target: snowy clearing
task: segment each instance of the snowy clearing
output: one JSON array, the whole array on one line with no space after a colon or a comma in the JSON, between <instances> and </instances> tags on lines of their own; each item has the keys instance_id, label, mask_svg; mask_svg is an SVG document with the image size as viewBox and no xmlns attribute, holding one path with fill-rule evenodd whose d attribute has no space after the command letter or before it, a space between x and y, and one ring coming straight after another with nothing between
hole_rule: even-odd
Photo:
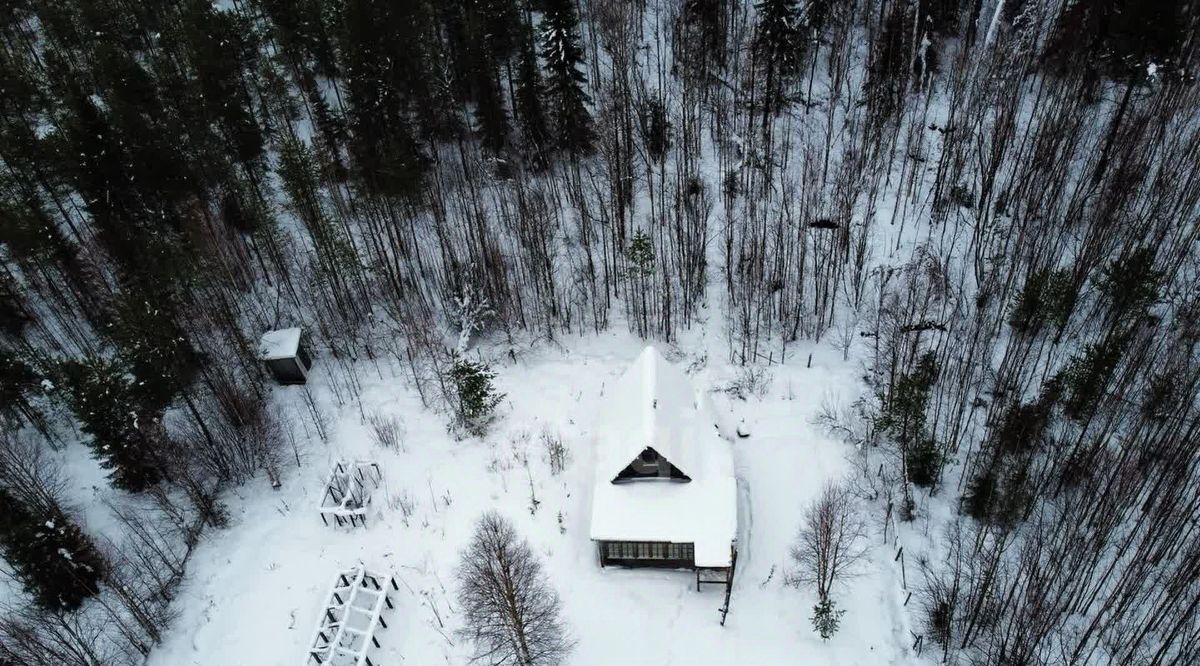
<instances>
[{"instance_id":1,"label":"snowy clearing","mask_svg":"<svg viewBox=\"0 0 1200 666\"><path fill-rule=\"evenodd\" d=\"M826 664L911 664L899 577L887 547L873 546L869 567L843 591L845 616L840 634L824 645L809 626L813 594L786 586L787 553L805 505L827 480L844 474L846 446L825 437L810 422L825 397L858 393L855 367L823 347L814 347L811 369L802 365L808 351L794 353L789 365L773 367L770 387L763 399L738 400L713 392L715 408L732 422L743 420L754 434L734 443L741 502L739 561L727 626L718 625L723 589L712 585L697 593L692 572L600 568L587 529L594 455L586 448L597 396L636 356L644 343L623 333L569 340L570 352L542 348L498 369L501 388L507 393L502 419L484 441L448 437L442 417L425 410L399 378L385 376L363 390L363 408L402 417L407 433L403 451L395 453L376 448L354 407L339 413L329 444L311 443L301 453L303 466L291 469L277 493L263 479L238 492L230 529L210 534L194 555L178 606L183 614L149 661L152 666L226 664L301 664L332 576L359 563L395 577L401 587L371 659L378 664L463 664L468 650L456 636L454 568L478 516L493 506L514 522L537 550L563 599L565 618L576 642L571 664L780 663L809 659ZM334 459L369 457L379 461L385 479L367 528L327 528L312 509ZM543 428L560 431L571 455L564 474L551 476L537 437ZM692 379L699 387L722 387L730 381L734 370L713 356ZM298 400L301 387L277 388L277 401ZM320 394L322 387L319 361L312 388ZM539 504L531 512L531 488Z\"/></svg>"}]
</instances>

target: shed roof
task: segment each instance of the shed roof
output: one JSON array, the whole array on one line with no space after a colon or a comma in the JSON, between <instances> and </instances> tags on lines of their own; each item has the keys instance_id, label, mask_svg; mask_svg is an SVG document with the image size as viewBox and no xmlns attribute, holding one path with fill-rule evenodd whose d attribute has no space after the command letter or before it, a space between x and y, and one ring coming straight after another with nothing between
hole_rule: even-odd
<instances>
[{"instance_id":1,"label":"shed roof","mask_svg":"<svg viewBox=\"0 0 1200 666\"><path fill-rule=\"evenodd\" d=\"M259 355L261 360L275 360L295 357L299 346L301 330L298 326L290 328L270 331L261 336L259 347Z\"/></svg>"},{"instance_id":2,"label":"shed roof","mask_svg":"<svg viewBox=\"0 0 1200 666\"><path fill-rule=\"evenodd\" d=\"M720 434L706 395L696 390L684 372L665 360L655 347L647 347L625 373L607 390L596 426L596 472L592 507L591 538L595 540L693 542L697 567L723 567L731 565L731 544L737 531L737 493L731 446ZM692 479L688 483L663 479L647 479L615 484L611 481L647 447L652 448Z\"/></svg>"}]
</instances>

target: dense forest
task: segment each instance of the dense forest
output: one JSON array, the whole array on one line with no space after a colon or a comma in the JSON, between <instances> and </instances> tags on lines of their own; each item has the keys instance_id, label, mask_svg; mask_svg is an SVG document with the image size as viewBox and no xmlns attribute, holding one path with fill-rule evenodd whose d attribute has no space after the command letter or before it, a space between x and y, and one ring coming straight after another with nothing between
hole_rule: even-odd
<instances>
[{"instance_id":1,"label":"dense forest","mask_svg":"<svg viewBox=\"0 0 1200 666\"><path fill-rule=\"evenodd\" d=\"M303 325L341 402L353 405L362 374L383 358L401 363L429 408L469 421L462 380L489 376L455 341L483 338L502 345L619 328L668 343L703 320L721 329L733 362L751 367L801 341L824 341L864 358L865 398L826 409L825 426L857 445L860 495L915 526L929 496L950 497L959 511L922 570L911 609L945 661L983 665L1200 663L1200 125L1200 6L1192 0L395 0L5 0L0 15L0 548L30 604L11 604L0 620L0 664L135 664L153 649L173 617L172 598L201 534L225 524L224 493L261 474L276 480L294 436L266 406L270 389L255 347L264 330ZM116 486L139 499L138 511L117 511L122 534L89 534L76 523L58 471L39 461L76 439L88 443ZM325 437L323 408L310 399L304 430Z\"/></svg>"}]
</instances>

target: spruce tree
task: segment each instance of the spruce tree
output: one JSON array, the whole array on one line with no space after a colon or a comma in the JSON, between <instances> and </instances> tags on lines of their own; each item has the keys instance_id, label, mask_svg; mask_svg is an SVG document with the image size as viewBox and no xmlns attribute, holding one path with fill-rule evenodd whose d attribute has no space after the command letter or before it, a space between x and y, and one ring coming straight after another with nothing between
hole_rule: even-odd
<instances>
[{"instance_id":1,"label":"spruce tree","mask_svg":"<svg viewBox=\"0 0 1200 666\"><path fill-rule=\"evenodd\" d=\"M676 39L677 63L685 76L704 84L725 67L727 52L727 29L725 17L728 10L728 0L683 0L679 16Z\"/></svg>"},{"instance_id":2,"label":"spruce tree","mask_svg":"<svg viewBox=\"0 0 1200 666\"><path fill-rule=\"evenodd\" d=\"M103 467L109 470L113 486L133 492L139 492L158 482L162 475L154 440L152 417L142 410L136 388L126 371L119 364L101 359L85 361L65 361L59 367L57 384L86 434L90 436L89 444Z\"/></svg>"},{"instance_id":3,"label":"spruce tree","mask_svg":"<svg viewBox=\"0 0 1200 666\"><path fill-rule=\"evenodd\" d=\"M524 152L532 167L536 170L543 168L546 163L545 151L550 148L550 141L547 116L542 101L546 94L539 68L534 42L534 38L532 25L526 23L521 30L520 48L517 67L517 83L515 89L514 109L525 148Z\"/></svg>"},{"instance_id":4,"label":"spruce tree","mask_svg":"<svg viewBox=\"0 0 1200 666\"><path fill-rule=\"evenodd\" d=\"M406 196L415 195L422 186L426 160L414 137L409 116L401 89L415 96L428 95L428 87L419 65L402 62L406 57L395 51L395 41L400 35L395 30L403 17L385 3L368 0L348 0L344 16L343 55L349 101L350 154L355 179L368 194Z\"/></svg>"},{"instance_id":5,"label":"spruce tree","mask_svg":"<svg viewBox=\"0 0 1200 666\"><path fill-rule=\"evenodd\" d=\"M474 434L481 434L486 428L496 408L506 395L496 391L493 382L496 374L485 364L454 355L451 375L456 391L458 417L461 425Z\"/></svg>"},{"instance_id":6,"label":"spruce tree","mask_svg":"<svg viewBox=\"0 0 1200 666\"><path fill-rule=\"evenodd\" d=\"M316 123L323 162L323 174L329 181L337 183L345 182L349 174L342 156L342 151L348 137L348 133L344 118L334 113L315 85L310 85L308 95L309 105Z\"/></svg>"},{"instance_id":7,"label":"spruce tree","mask_svg":"<svg viewBox=\"0 0 1200 666\"><path fill-rule=\"evenodd\" d=\"M200 368L200 359L180 324L173 302L175 297L168 291L149 287L141 289L128 289L117 302L115 321L107 329L109 336L118 345L119 353L135 380L135 397L140 405L151 413L160 412L189 387Z\"/></svg>"},{"instance_id":8,"label":"spruce tree","mask_svg":"<svg viewBox=\"0 0 1200 666\"><path fill-rule=\"evenodd\" d=\"M493 153L501 153L508 141L509 123L500 82L500 67L512 56L519 37L519 16L513 0L456 0L444 3L442 11L449 51L460 95L474 102L477 131L486 147Z\"/></svg>"},{"instance_id":9,"label":"spruce tree","mask_svg":"<svg viewBox=\"0 0 1200 666\"><path fill-rule=\"evenodd\" d=\"M481 56L481 62L475 74L477 79L476 88L477 92L476 113L479 133L485 147L494 154L500 154L507 144L509 131L508 115L503 104L503 97L496 71L487 56Z\"/></svg>"},{"instance_id":10,"label":"spruce tree","mask_svg":"<svg viewBox=\"0 0 1200 666\"><path fill-rule=\"evenodd\" d=\"M136 52L122 50L117 44L103 43L95 72L104 98L104 119L112 130L108 140L115 140L116 159L121 160L130 180L126 186L139 196L137 206L125 210L127 214L140 214L141 235L159 234L165 223L175 232L182 226L176 208L194 200L196 190L201 181L197 174L214 161L213 153L224 152L228 145L215 138L209 138L212 120L204 115L186 116L177 120L179 107L201 106L202 101L189 91L182 95L172 84L191 77L180 72L165 81L158 80L136 56ZM169 245L175 244L175 237L157 239ZM173 107L167 107L163 99L171 99L177 102Z\"/></svg>"},{"instance_id":11,"label":"spruce tree","mask_svg":"<svg viewBox=\"0 0 1200 666\"><path fill-rule=\"evenodd\" d=\"M872 120L878 124L892 118L902 110L912 72L911 61L913 31L913 17L908 6L903 3L895 3L882 24L872 47L871 61L865 86Z\"/></svg>"},{"instance_id":12,"label":"spruce tree","mask_svg":"<svg viewBox=\"0 0 1200 666\"><path fill-rule=\"evenodd\" d=\"M468 0L468 7L472 14L471 24L472 32L476 37L482 39L497 62L505 62L514 55L521 40L521 22L516 0Z\"/></svg>"},{"instance_id":13,"label":"spruce tree","mask_svg":"<svg viewBox=\"0 0 1200 666\"><path fill-rule=\"evenodd\" d=\"M547 93L556 146L574 156L590 152L594 138L591 117L586 107L590 99L583 89L587 79L583 72L583 52L580 44L574 0L545 0L542 24L542 59L547 70Z\"/></svg>"},{"instance_id":14,"label":"spruce tree","mask_svg":"<svg viewBox=\"0 0 1200 666\"><path fill-rule=\"evenodd\" d=\"M97 239L113 259L127 271L137 271L139 263L145 258L138 237L136 222L144 217L142 204L131 183L134 179L115 131L100 110L86 97L79 95L73 100L63 157L72 165L71 173L74 187L80 194L97 234Z\"/></svg>"},{"instance_id":15,"label":"spruce tree","mask_svg":"<svg viewBox=\"0 0 1200 666\"><path fill-rule=\"evenodd\" d=\"M1171 0L1092 0L1088 2L1067 3L1058 18L1043 51L1043 60L1049 69L1062 76L1083 72L1088 79L1103 76L1132 83L1143 80L1149 66L1153 65L1156 71L1163 74L1174 72L1185 78L1187 68L1183 52L1188 40L1187 4Z\"/></svg>"},{"instance_id":16,"label":"spruce tree","mask_svg":"<svg viewBox=\"0 0 1200 666\"><path fill-rule=\"evenodd\" d=\"M257 161L264 151L263 133L256 120L250 98L242 81L243 73L253 68L254 52L247 43L245 36L250 34L249 26L231 12L214 10L208 0L192 0L183 15L184 20L182 29L200 89L203 107L208 117L216 120L228 145L232 146L236 161L248 166Z\"/></svg>"},{"instance_id":17,"label":"spruce tree","mask_svg":"<svg viewBox=\"0 0 1200 666\"><path fill-rule=\"evenodd\" d=\"M31 366L10 350L0 347L0 419L24 420L39 426L44 425L42 415L31 402L30 397L37 389L41 377Z\"/></svg>"},{"instance_id":18,"label":"spruce tree","mask_svg":"<svg viewBox=\"0 0 1200 666\"><path fill-rule=\"evenodd\" d=\"M25 306L21 290L12 278L6 273L0 273L0 333L15 339L19 337L32 318Z\"/></svg>"},{"instance_id":19,"label":"spruce tree","mask_svg":"<svg viewBox=\"0 0 1200 666\"><path fill-rule=\"evenodd\" d=\"M340 18L341 2L327 2L323 0L260 0L258 4L271 23L282 54L301 72L312 72L328 78L340 76L335 37Z\"/></svg>"},{"instance_id":20,"label":"spruce tree","mask_svg":"<svg viewBox=\"0 0 1200 666\"><path fill-rule=\"evenodd\" d=\"M1064 415L1074 420L1083 421L1090 417L1103 399L1109 382L1119 362L1125 346L1125 340L1120 337L1113 337L1097 343L1088 345L1079 353L1075 355L1055 379L1056 383L1061 381L1063 398L1062 403Z\"/></svg>"},{"instance_id":21,"label":"spruce tree","mask_svg":"<svg viewBox=\"0 0 1200 666\"><path fill-rule=\"evenodd\" d=\"M1011 326L1018 331L1036 333L1044 324L1050 324L1060 329L1068 322L1074 303L1076 293L1071 281L1070 271L1063 269L1053 270L1043 269L1030 272L1010 311L1008 321Z\"/></svg>"},{"instance_id":22,"label":"spruce tree","mask_svg":"<svg viewBox=\"0 0 1200 666\"><path fill-rule=\"evenodd\" d=\"M121 131L88 97L76 96L71 103L63 161L71 167L69 172L75 189L82 197L101 245L117 263L119 277L127 284L173 285L183 281L186 266L184 242L180 235L182 219L176 207L181 202L188 178L182 170L171 167L179 161L166 156L167 151L136 109L127 109L119 121L127 127Z\"/></svg>"},{"instance_id":23,"label":"spruce tree","mask_svg":"<svg viewBox=\"0 0 1200 666\"><path fill-rule=\"evenodd\" d=\"M837 609L833 601L828 598L823 598L815 605L813 615L811 619L814 628L824 641L836 634L840 624L840 620L846 611Z\"/></svg>"},{"instance_id":24,"label":"spruce tree","mask_svg":"<svg viewBox=\"0 0 1200 666\"><path fill-rule=\"evenodd\" d=\"M77 609L85 599L96 594L104 567L103 559L93 543L58 506L38 506L5 488L0 488L0 541L6 562L13 568L17 578L40 606L48 610L69 611Z\"/></svg>"},{"instance_id":25,"label":"spruce tree","mask_svg":"<svg viewBox=\"0 0 1200 666\"><path fill-rule=\"evenodd\" d=\"M1155 268L1155 250L1150 247L1138 247L1122 255L1103 269L1099 285L1109 310L1110 316L1114 321L1126 323L1143 314L1157 301L1165 273Z\"/></svg>"},{"instance_id":26,"label":"spruce tree","mask_svg":"<svg viewBox=\"0 0 1200 666\"><path fill-rule=\"evenodd\" d=\"M786 100L788 88L802 69L802 58L805 45L800 33L799 18L796 0L760 0L756 6L759 18L754 39L755 57L763 74L764 128L768 117L779 112Z\"/></svg>"}]
</instances>

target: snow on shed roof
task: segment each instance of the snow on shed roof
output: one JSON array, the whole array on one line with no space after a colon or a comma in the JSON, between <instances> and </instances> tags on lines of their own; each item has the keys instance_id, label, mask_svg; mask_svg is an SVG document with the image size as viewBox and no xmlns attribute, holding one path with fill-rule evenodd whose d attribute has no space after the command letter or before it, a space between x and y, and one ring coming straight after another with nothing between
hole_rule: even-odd
<instances>
[{"instance_id":1,"label":"snow on shed roof","mask_svg":"<svg viewBox=\"0 0 1200 666\"><path fill-rule=\"evenodd\" d=\"M298 350L301 333L299 326L285 329L270 331L264 334L260 339L259 348L260 359L268 361L295 357Z\"/></svg>"},{"instance_id":2,"label":"snow on shed roof","mask_svg":"<svg viewBox=\"0 0 1200 666\"><path fill-rule=\"evenodd\" d=\"M597 425L597 464L592 508L591 535L592 540L693 542L697 567L730 567L730 545L737 533L737 494L731 446L718 432L715 418L705 395L696 390L685 373L670 363L654 348L649 346L607 391ZM647 447L651 447L692 479L688 482L648 479L615 484L611 481Z\"/></svg>"}]
</instances>

